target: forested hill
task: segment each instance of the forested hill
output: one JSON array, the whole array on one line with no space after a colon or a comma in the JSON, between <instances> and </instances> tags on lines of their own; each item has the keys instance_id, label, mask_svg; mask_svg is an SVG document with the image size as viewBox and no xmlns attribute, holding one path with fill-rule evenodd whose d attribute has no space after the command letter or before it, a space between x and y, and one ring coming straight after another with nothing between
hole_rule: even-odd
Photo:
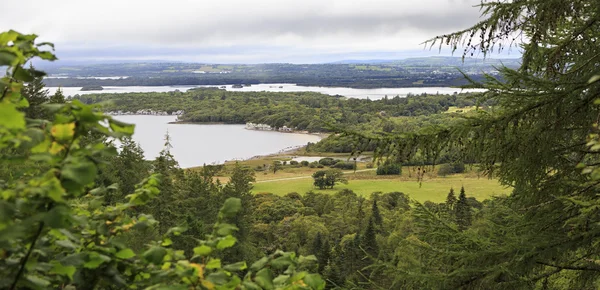
<instances>
[{"instance_id":1,"label":"forested hill","mask_svg":"<svg viewBox=\"0 0 600 290\"><path fill-rule=\"evenodd\" d=\"M243 124L247 122L267 124L276 128L285 126L299 130L307 130L313 132L329 131L327 124L355 125L369 122L379 116L389 117L430 115L446 111L451 106L470 106L474 104L470 94L436 95L410 95L404 98L398 96L374 101L366 99L349 99L310 92L286 93L264 92L233 92L216 89L204 88L206 89L194 89L187 92L106 94L94 94L77 96L76 98L87 104L101 103L104 111L136 112L142 110L165 111L169 113L182 110L186 113L178 119L182 121L202 123L219 122L237 124Z\"/></svg>"},{"instance_id":2,"label":"forested hill","mask_svg":"<svg viewBox=\"0 0 600 290\"><path fill-rule=\"evenodd\" d=\"M137 63L55 67L51 69L51 74L61 77L45 79L46 86L87 86L91 85L112 86L154 86L177 85L214 85L237 84L279 83L292 83L308 86L331 86L361 88L443 86L456 86L468 84L459 69L475 79L481 79L484 73L495 73L493 65L515 66L515 60L488 62L481 60L468 60L463 63L461 58L421 58L378 64L278 64L232 65L181 63Z\"/></svg>"}]
</instances>

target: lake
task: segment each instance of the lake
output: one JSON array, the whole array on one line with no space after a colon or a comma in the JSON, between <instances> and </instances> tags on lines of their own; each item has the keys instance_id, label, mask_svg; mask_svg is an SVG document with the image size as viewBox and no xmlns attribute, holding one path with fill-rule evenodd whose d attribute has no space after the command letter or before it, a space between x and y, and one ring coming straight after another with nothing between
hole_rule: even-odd
<instances>
[{"instance_id":1,"label":"lake","mask_svg":"<svg viewBox=\"0 0 600 290\"><path fill-rule=\"evenodd\" d=\"M167 124L175 120L176 116L127 115L129 116L115 116L118 120L129 123L136 124L135 132L133 138L144 150L146 159L154 159L163 148L165 135L168 131L171 139L172 147L171 152L182 168L201 166L205 164L219 164L227 160L246 159L256 156L270 154L305 145L309 142L317 142L321 139L318 135L290 133L283 133L267 131L246 130L244 125L196 124Z\"/></svg>"},{"instance_id":2,"label":"lake","mask_svg":"<svg viewBox=\"0 0 600 290\"><path fill-rule=\"evenodd\" d=\"M391 88L360 89L341 87L326 87L298 86L294 84L257 84L249 87L237 88L232 88L232 85L225 85L227 91L246 91L291 92L302 92L304 91L317 92L330 95L339 95L351 98L369 98L373 100L385 97L386 95L391 98L397 95L404 98L408 93L419 94L425 93L430 94L451 94L455 92L480 92L484 90L472 89L466 89L462 90L457 88L443 87L423 87ZM192 88L203 87L216 87L214 86L131 86L117 87L107 86L101 91L80 91L81 87L62 87L63 93L67 96L100 93L117 93L140 92L166 92L178 90L182 91L186 91ZM57 87L48 87L52 95L56 91Z\"/></svg>"}]
</instances>

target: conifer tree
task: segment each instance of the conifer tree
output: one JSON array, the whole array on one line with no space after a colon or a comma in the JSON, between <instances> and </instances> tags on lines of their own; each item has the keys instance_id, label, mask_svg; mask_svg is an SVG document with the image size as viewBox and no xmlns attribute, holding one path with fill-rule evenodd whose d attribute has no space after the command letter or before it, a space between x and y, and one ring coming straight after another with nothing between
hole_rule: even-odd
<instances>
[{"instance_id":1,"label":"conifer tree","mask_svg":"<svg viewBox=\"0 0 600 290\"><path fill-rule=\"evenodd\" d=\"M458 226L459 230L463 231L468 228L471 224L472 217L471 208L468 202L465 192L464 187L461 188L458 200L456 204L455 210L455 214L456 222Z\"/></svg>"},{"instance_id":2,"label":"conifer tree","mask_svg":"<svg viewBox=\"0 0 600 290\"><path fill-rule=\"evenodd\" d=\"M452 211L457 201L453 188L451 188L450 191L447 196L446 201L446 205L449 211Z\"/></svg>"},{"instance_id":3,"label":"conifer tree","mask_svg":"<svg viewBox=\"0 0 600 290\"><path fill-rule=\"evenodd\" d=\"M374 221L374 217L370 218L367 226L361 239L360 244L362 248L367 254L373 258L377 257L379 249L376 238L376 231Z\"/></svg>"},{"instance_id":4,"label":"conifer tree","mask_svg":"<svg viewBox=\"0 0 600 290\"><path fill-rule=\"evenodd\" d=\"M63 93L61 88L59 88L50 98L48 102L50 103L57 104L65 103L66 101L66 99Z\"/></svg>"},{"instance_id":5,"label":"conifer tree","mask_svg":"<svg viewBox=\"0 0 600 290\"><path fill-rule=\"evenodd\" d=\"M383 220L379 210L379 208L377 204L377 200L375 198L373 199L371 216L373 220L373 221L377 226L381 227L383 224Z\"/></svg>"},{"instance_id":6,"label":"conifer tree","mask_svg":"<svg viewBox=\"0 0 600 290\"><path fill-rule=\"evenodd\" d=\"M26 98L29 103L29 107L24 110L25 114L27 118L36 119L42 119L47 117L45 110L42 106L42 104L48 102L48 91L45 87L45 85L43 82L43 77L39 76L35 76L32 81L31 81L24 86L21 92L22 95ZM29 71L33 73L36 69L32 66L30 66Z\"/></svg>"}]
</instances>

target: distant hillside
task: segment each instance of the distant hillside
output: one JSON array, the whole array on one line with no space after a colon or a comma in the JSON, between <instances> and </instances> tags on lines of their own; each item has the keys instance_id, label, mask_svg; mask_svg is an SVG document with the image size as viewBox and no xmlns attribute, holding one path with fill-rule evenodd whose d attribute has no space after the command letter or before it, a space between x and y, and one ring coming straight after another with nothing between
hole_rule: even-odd
<instances>
[{"instance_id":1,"label":"distant hillside","mask_svg":"<svg viewBox=\"0 0 600 290\"><path fill-rule=\"evenodd\" d=\"M409 58L398 60L383 59L361 60L343 60L330 63L333 64L380 64L408 67L470 67L493 66L497 66L504 65L510 67L518 67L520 64L520 58L502 58L498 59L488 58L484 59L478 58L465 58L459 57L433 56L431 57L425 57Z\"/></svg>"}]
</instances>

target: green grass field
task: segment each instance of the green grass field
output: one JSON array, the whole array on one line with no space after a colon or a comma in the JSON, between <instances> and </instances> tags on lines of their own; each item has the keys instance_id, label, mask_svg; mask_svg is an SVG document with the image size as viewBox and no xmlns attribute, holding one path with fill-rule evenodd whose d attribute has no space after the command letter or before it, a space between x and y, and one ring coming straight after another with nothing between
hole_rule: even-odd
<instances>
[{"instance_id":1,"label":"green grass field","mask_svg":"<svg viewBox=\"0 0 600 290\"><path fill-rule=\"evenodd\" d=\"M501 186L496 180L484 178L475 178L458 175L444 178L436 178L423 181L420 186L416 180L412 181L387 179L375 180L350 180L348 184L339 184L332 190L318 190L312 186L312 178L308 178L278 181L255 183L253 193L268 192L281 195L291 192L305 193L311 190L318 192L334 193L342 189L350 189L358 194L367 196L374 192L387 192L398 191L407 194L412 198L421 202L428 201L440 202L444 201L450 188L453 187L457 194L461 186L464 186L466 193L468 197L474 197L478 200L481 201L490 197L510 193L511 189Z\"/></svg>"}]
</instances>

